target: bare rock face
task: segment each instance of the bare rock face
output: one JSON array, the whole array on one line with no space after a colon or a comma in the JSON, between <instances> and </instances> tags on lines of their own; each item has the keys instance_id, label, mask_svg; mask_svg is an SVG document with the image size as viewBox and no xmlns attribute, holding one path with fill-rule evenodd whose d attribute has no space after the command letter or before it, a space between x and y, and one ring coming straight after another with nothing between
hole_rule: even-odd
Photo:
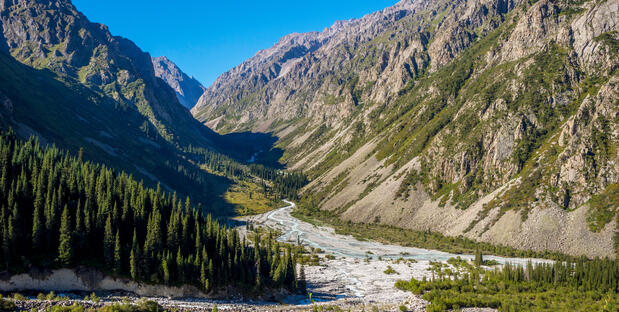
<instances>
[{"instance_id":1,"label":"bare rock face","mask_svg":"<svg viewBox=\"0 0 619 312\"><path fill-rule=\"evenodd\" d=\"M617 222L618 144L617 109L618 26L619 6L616 1L514 0L420 1L401 1L394 6L359 19L339 22L321 32L290 35L228 72L208 88L192 111L195 117L221 132L246 130L271 131L278 135L289 167L305 170L313 180L305 191L312 203L354 222L377 222L420 230L430 229L449 235L464 235L474 239L536 250L550 249L572 254L615 256L614 238Z\"/></svg>"},{"instance_id":2,"label":"bare rock face","mask_svg":"<svg viewBox=\"0 0 619 312\"><path fill-rule=\"evenodd\" d=\"M175 64L164 56L160 57L156 57L152 58L156 77L163 79L175 92L180 104L190 110L197 102L201 95L205 92L206 88L202 86L202 84L194 78L187 75Z\"/></svg>"}]
</instances>

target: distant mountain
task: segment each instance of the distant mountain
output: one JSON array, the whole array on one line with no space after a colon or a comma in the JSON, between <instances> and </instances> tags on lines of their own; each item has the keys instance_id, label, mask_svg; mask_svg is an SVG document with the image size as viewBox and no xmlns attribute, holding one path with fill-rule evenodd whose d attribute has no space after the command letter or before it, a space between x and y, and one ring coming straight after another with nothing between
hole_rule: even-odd
<instances>
[{"instance_id":1,"label":"distant mountain","mask_svg":"<svg viewBox=\"0 0 619 312\"><path fill-rule=\"evenodd\" d=\"M306 202L349 221L386 224L419 230L433 230L441 233L527 249L550 250L593 256L613 256L619 244L617 210L619 203L619 128L618 124L619 8L617 1L523 0L404 0L389 8L357 19L338 22L323 31L289 35L223 75L208 88L192 111L195 117L219 132L252 131L272 132L279 137L288 166L305 170L313 180L305 190Z\"/></svg>"},{"instance_id":2,"label":"distant mountain","mask_svg":"<svg viewBox=\"0 0 619 312\"><path fill-rule=\"evenodd\" d=\"M163 79L175 92L180 104L190 109L195 105L200 97L206 89L200 82L184 73L177 65L164 56L152 58L156 77Z\"/></svg>"}]
</instances>

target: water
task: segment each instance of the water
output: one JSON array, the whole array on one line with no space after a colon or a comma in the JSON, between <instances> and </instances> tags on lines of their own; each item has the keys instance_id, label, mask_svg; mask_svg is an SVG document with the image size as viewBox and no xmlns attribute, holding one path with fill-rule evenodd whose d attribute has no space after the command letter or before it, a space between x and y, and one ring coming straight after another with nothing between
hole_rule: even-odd
<instances>
[{"instance_id":1,"label":"water","mask_svg":"<svg viewBox=\"0 0 619 312\"><path fill-rule=\"evenodd\" d=\"M331 229L317 227L309 223L294 218L290 213L296 205L292 202L284 200L287 206L277 209L266 214L267 223L274 223L283 233L277 240L281 242L295 242L299 239L303 245L321 249L327 253L337 256L363 259L368 257L372 258L395 259L401 258L406 259L413 259L419 261L439 261L444 262L453 257L458 257L469 260L475 259L473 255L456 254L434 250L385 244L369 241L360 241L351 236L338 235ZM494 260L501 264L510 263L518 265L525 265L530 261L534 263L551 262L551 260L528 258L512 258L484 255L485 260Z\"/></svg>"}]
</instances>

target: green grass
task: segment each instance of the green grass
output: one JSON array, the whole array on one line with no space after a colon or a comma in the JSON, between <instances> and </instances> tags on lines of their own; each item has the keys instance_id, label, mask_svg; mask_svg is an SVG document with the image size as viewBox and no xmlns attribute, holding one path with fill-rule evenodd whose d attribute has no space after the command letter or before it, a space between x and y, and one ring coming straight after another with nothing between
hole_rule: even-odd
<instances>
[{"instance_id":1,"label":"green grass","mask_svg":"<svg viewBox=\"0 0 619 312\"><path fill-rule=\"evenodd\" d=\"M594 196L588 201L589 209L587 216L587 222L590 230L594 232L599 232L617 216L617 209L619 209L619 183L613 183L607 187L604 191Z\"/></svg>"},{"instance_id":2,"label":"green grass","mask_svg":"<svg viewBox=\"0 0 619 312\"><path fill-rule=\"evenodd\" d=\"M264 213L276 208L280 205L280 202L275 200L275 198L268 197L260 187L256 183L244 181L239 181L229 188L224 195L225 200L234 206L235 214L243 216L246 215L252 215Z\"/></svg>"}]
</instances>

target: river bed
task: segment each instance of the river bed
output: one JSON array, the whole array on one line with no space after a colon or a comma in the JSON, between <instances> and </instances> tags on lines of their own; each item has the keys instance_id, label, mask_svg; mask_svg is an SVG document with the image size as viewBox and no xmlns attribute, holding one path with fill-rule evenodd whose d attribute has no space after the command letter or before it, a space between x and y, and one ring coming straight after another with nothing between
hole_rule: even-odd
<instances>
[{"instance_id":1,"label":"river bed","mask_svg":"<svg viewBox=\"0 0 619 312\"><path fill-rule=\"evenodd\" d=\"M336 234L332 228L316 226L293 217L290 212L295 208L295 203L285 200L286 206L263 214L243 218L244 221L257 225L277 229L283 234L277 240L281 242L297 243L322 250L326 254L334 256L327 259L324 255L319 266L306 266L305 271L309 291L317 301L348 305L352 304L368 306L377 305L389 310L403 304L408 306L411 311L424 310L425 302L407 292L395 289L394 284L398 279L423 278L431 278L432 274L428 269L431 261L444 262L453 257L459 257L470 260L474 259L473 255L454 254L441 251L393 245L370 241L360 241L351 236ZM549 262L551 260L500 257L487 255L483 259L496 261L501 264L509 263L523 265L530 261L534 263ZM291 304L308 304L308 299L295 296L283 301ZM391 274L384 273L389 265L395 272Z\"/></svg>"}]
</instances>

